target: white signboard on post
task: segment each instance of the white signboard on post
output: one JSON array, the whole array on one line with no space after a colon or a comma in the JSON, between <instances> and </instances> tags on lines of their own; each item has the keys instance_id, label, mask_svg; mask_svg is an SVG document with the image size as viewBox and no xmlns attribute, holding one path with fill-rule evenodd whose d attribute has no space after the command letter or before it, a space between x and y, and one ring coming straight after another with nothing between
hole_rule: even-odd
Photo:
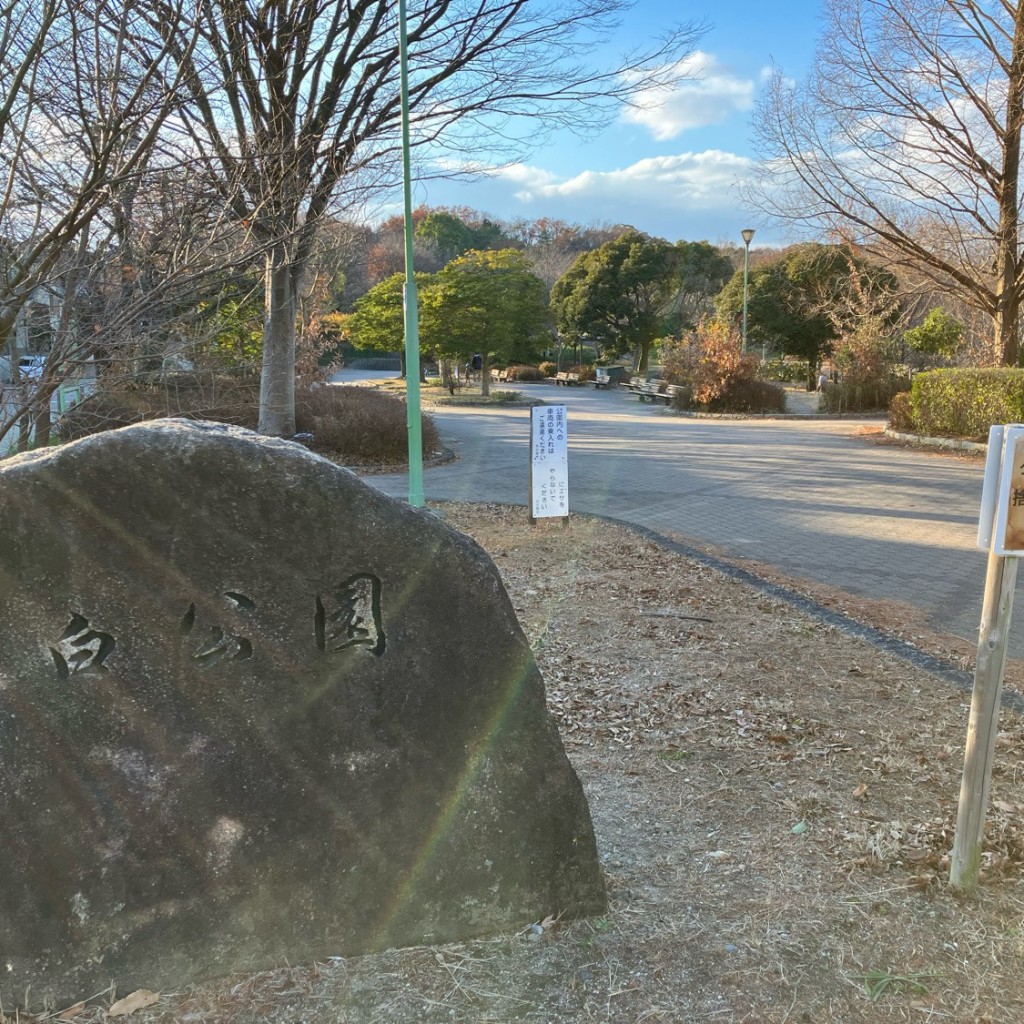
<instances>
[{"instance_id":1,"label":"white signboard on post","mask_svg":"<svg viewBox=\"0 0 1024 1024\"><path fill-rule=\"evenodd\" d=\"M1024 554L1024 428L1019 423L1005 426L1002 432L1002 464L999 470L999 483L996 497L994 551L1000 557L1018 557Z\"/></svg>"},{"instance_id":2,"label":"white signboard on post","mask_svg":"<svg viewBox=\"0 0 1024 1024\"><path fill-rule=\"evenodd\" d=\"M532 521L542 518L560 517L567 518L569 514L568 485L568 447L566 407L562 405L547 405L531 408L531 464L530 517Z\"/></svg>"}]
</instances>

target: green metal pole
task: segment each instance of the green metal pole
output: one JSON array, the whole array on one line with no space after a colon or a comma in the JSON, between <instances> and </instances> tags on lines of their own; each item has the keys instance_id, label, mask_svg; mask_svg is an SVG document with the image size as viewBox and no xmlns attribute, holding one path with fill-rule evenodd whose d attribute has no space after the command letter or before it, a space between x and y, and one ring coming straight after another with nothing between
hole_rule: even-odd
<instances>
[{"instance_id":1,"label":"green metal pole","mask_svg":"<svg viewBox=\"0 0 1024 1024\"><path fill-rule=\"evenodd\" d=\"M399 0L400 85L404 202L404 222L406 278L404 292L404 318L409 479L409 504L418 507L424 507L420 381L420 361L418 319L418 301L414 270L408 76L408 50L405 0Z\"/></svg>"},{"instance_id":2,"label":"green metal pole","mask_svg":"<svg viewBox=\"0 0 1024 1024\"><path fill-rule=\"evenodd\" d=\"M747 312L748 290L749 258L749 240L745 245L744 275L743 296L742 337L741 351L745 354L747 350Z\"/></svg>"}]
</instances>

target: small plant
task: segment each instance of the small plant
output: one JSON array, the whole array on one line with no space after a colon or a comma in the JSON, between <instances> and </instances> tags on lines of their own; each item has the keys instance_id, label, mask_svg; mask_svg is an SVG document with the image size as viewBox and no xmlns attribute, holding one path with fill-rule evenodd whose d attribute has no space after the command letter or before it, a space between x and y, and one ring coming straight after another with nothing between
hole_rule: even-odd
<instances>
[{"instance_id":1,"label":"small plant","mask_svg":"<svg viewBox=\"0 0 1024 1024\"><path fill-rule=\"evenodd\" d=\"M901 974L896 974L882 970L873 970L865 973L850 976L852 980L863 982L865 993L871 1001L875 1001L888 992L897 994L909 991L918 994L926 994L930 991L922 981L939 978L938 972L931 971Z\"/></svg>"}]
</instances>

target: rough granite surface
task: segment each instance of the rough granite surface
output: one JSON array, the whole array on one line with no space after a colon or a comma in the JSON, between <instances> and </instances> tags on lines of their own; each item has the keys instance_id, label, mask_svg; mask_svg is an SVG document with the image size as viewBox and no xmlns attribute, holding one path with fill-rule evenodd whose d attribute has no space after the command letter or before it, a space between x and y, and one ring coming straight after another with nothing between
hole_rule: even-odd
<instances>
[{"instance_id":1,"label":"rough granite surface","mask_svg":"<svg viewBox=\"0 0 1024 1024\"><path fill-rule=\"evenodd\" d=\"M0 998L8 1012L31 985L32 999L74 999L115 981L119 990L177 987L204 977L398 945L441 942L516 927L550 914L600 913L606 901L586 802L545 705L543 682L493 563L474 543L428 513L388 499L300 446L220 425L163 419L0 463Z\"/></svg>"}]
</instances>

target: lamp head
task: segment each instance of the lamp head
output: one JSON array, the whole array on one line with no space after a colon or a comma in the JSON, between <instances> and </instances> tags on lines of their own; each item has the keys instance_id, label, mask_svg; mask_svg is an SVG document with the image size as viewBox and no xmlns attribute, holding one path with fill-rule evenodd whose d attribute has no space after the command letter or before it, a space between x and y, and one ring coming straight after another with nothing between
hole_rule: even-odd
<instances>
[{"instance_id":1,"label":"lamp head","mask_svg":"<svg viewBox=\"0 0 1024 1024\"><path fill-rule=\"evenodd\" d=\"M741 231L741 235L744 241L745 245L749 246L755 233L755 229L748 228Z\"/></svg>"}]
</instances>

